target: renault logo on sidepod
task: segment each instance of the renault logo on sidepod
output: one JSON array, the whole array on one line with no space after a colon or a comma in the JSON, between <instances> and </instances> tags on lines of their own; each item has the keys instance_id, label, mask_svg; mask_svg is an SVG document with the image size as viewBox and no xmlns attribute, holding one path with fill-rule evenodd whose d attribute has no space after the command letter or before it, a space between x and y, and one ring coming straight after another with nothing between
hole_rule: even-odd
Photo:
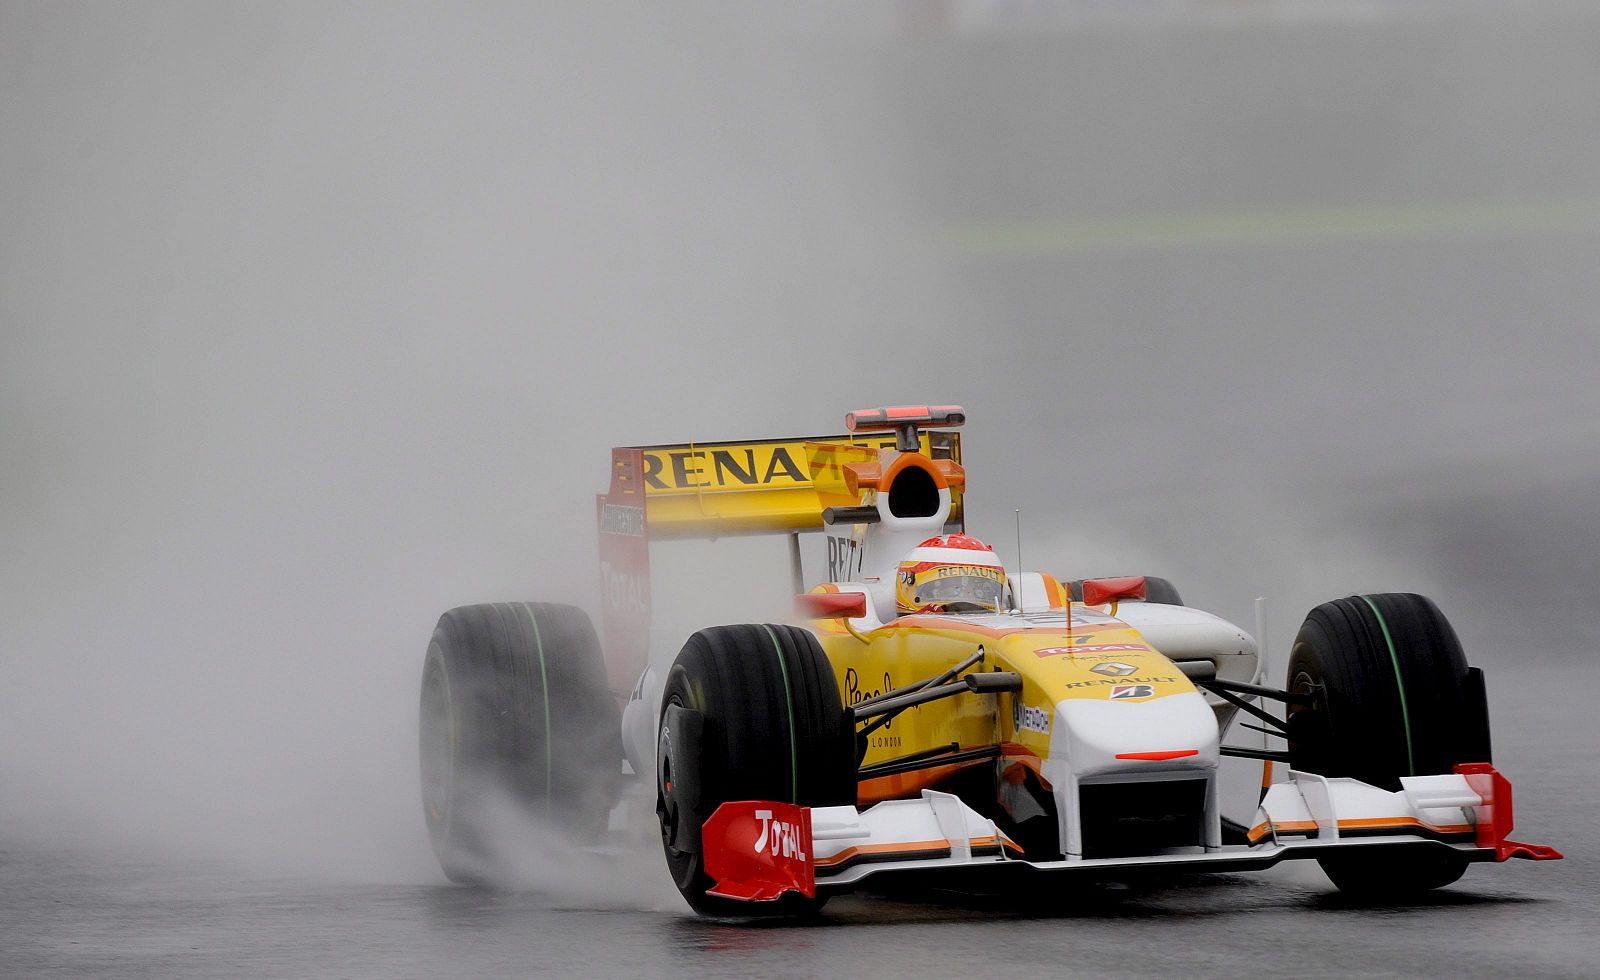
<instances>
[{"instance_id":1,"label":"renault logo on sidepod","mask_svg":"<svg viewBox=\"0 0 1600 980\"><path fill-rule=\"evenodd\" d=\"M1113 676L1126 676L1138 671L1137 667L1118 662L1106 662L1095 665L1089 669L1093 672Z\"/></svg>"}]
</instances>

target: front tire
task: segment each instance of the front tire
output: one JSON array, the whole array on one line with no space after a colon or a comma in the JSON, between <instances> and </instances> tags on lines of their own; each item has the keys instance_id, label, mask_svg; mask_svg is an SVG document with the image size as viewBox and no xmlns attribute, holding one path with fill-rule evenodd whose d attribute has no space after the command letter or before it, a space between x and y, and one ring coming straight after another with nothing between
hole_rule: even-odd
<instances>
[{"instance_id":1,"label":"front tire","mask_svg":"<svg viewBox=\"0 0 1600 980\"><path fill-rule=\"evenodd\" d=\"M569 836L588 837L603 829L620 784L621 758L620 727L616 702L606 689L598 641L587 614L573 606L525 602L460 606L441 615L424 662L419 725L420 768L424 814L439 865L453 882L493 883L509 849L526 841L529 821Z\"/></svg>"},{"instance_id":2,"label":"front tire","mask_svg":"<svg viewBox=\"0 0 1600 980\"><path fill-rule=\"evenodd\" d=\"M1450 773L1457 763L1490 761L1490 735L1481 672L1468 666L1456 634L1436 605L1422 595L1378 594L1349 597L1324 604L1311 611L1295 640L1289 660L1287 690L1306 699L1304 704L1291 705L1286 716L1291 767L1302 771L1353 778L1391 791L1400 789L1400 776ZM1440 848L1420 847L1413 851L1382 855L1332 855L1318 861L1339 890L1361 894L1433 889L1456 881L1466 869L1466 858Z\"/></svg>"},{"instance_id":3,"label":"front tire","mask_svg":"<svg viewBox=\"0 0 1600 980\"><path fill-rule=\"evenodd\" d=\"M709 628L690 637L667 675L658 737L657 808L666 860L675 883L690 906L699 914L725 916L795 915L819 910L824 899L806 899L792 894L774 902L744 903L708 894L715 882L705 873L700 828L722 803L743 800L772 800L808 806L854 805L856 797L854 730L844 712L831 666L813 634L801 628L781 625L738 625Z\"/></svg>"}]
</instances>

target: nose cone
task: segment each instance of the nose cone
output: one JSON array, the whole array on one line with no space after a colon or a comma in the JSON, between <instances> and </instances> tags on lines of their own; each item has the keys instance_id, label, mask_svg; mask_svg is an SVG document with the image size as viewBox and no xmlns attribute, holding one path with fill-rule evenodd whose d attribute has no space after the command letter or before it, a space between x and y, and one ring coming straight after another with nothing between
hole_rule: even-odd
<instances>
[{"instance_id":1,"label":"nose cone","mask_svg":"<svg viewBox=\"0 0 1600 980\"><path fill-rule=\"evenodd\" d=\"M1058 702L1051 748L1051 758L1063 758L1080 777L1116 772L1217 767L1219 736L1216 717L1202 695L1194 691L1141 699L1138 685L1129 685L1130 691L1112 690L1107 700L1069 699Z\"/></svg>"}]
</instances>

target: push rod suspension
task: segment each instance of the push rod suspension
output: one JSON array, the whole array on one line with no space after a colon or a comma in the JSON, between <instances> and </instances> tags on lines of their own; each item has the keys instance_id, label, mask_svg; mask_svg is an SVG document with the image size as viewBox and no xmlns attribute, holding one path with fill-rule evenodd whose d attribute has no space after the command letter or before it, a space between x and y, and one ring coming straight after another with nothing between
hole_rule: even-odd
<instances>
[{"instance_id":1,"label":"push rod suspension","mask_svg":"<svg viewBox=\"0 0 1600 980\"><path fill-rule=\"evenodd\" d=\"M1258 749L1244 747L1223 745L1219 749L1219 753L1224 756L1288 763L1292 761L1287 751Z\"/></svg>"},{"instance_id":2,"label":"push rod suspension","mask_svg":"<svg viewBox=\"0 0 1600 980\"><path fill-rule=\"evenodd\" d=\"M864 768L864 770L872 770L891 765L898 765L949 754L959 751L959 742L951 742L947 744L911 753L880 762Z\"/></svg>"},{"instance_id":3,"label":"push rod suspension","mask_svg":"<svg viewBox=\"0 0 1600 980\"><path fill-rule=\"evenodd\" d=\"M1286 732L1267 728L1243 722L1240 722L1240 727L1262 733L1272 737L1283 738L1287 738Z\"/></svg>"},{"instance_id":4,"label":"push rod suspension","mask_svg":"<svg viewBox=\"0 0 1600 980\"><path fill-rule=\"evenodd\" d=\"M986 655L981 645L972 655L944 672L934 677L903 686L865 700L855 705L853 709L861 717L862 709L867 709L896 697L944 684L948 682L960 673L982 661Z\"/></svg>"},{"instance_id":5,"label":"push rod suspension","mask_svg":"<svg viewBox=\"0 0 1600 980\"><path fill-rule=\"evenodd\" d=\"M858 781L942 766L959 764L1000 757L1001 747L996 745L917 759L892 760L861 769L858 773Z\"/></svg>"},{"instance_id":6,"label":"push rod suspension","mask_svg":"<svg viewBox=\"0 0 1600 980\"><path fill-rule=\"evenodd\" d=\"M959 693L970 688L963 682L949 683L955 676L984 659L985 649L980 645L972 655L938 675L923 682L892 691L857 705L852 709L857 722L877 717L858 732L858 738L864 738L890 722L899 713L910 707Z\"/></svg>"},{"instance_id":7,"label":"push rod suspension","mask_svg":"<svg viewBox=\"0 0 1600 980\"><path fill-rule=\"evenodd\" d=\"M1255 717L1264 721L1282 731L1287 731L1287 726L1285 722L1277 718L1258 706L1247 702L1227 691L1219 690L1211 692L1224 700Z\"/></svg>"},{"instance_id":8,"label":"push rod suspension","mask_svg":"<svg viewBox=\"0 0 1600 980\"><path fill-rule=\"evenodd\" d=\"M1311 702L1307 697L1278 689L1257 685L1212 678L1194 681L1197 685L1219 694L1224 691L1270 699L1297 706L1309 706Z\"/></svg>"},{"instance_id":9,"label":"push rod suspension","mask_svg":"<svg viewBox=\"0 0 1600 980\"><path fill-rule=\"evenodd\" d=\"M880 701L869 707L859 705L853 710L856 721L892 715L910 707L937 700L971 690L963 680L932 687L919 689Z\"/></svg>"}]
</instances>

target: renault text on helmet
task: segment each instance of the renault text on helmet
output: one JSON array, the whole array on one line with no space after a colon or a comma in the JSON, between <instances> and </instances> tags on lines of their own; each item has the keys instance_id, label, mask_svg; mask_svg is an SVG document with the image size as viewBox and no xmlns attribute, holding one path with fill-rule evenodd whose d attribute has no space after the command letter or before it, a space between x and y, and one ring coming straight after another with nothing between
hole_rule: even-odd
<instances>
[{"instance_id":1,"label":"renault text on helmet","mask_svg":"<svg viewBox=\"0 0 1600 980\"><path fill-rule=\"evenodd\" d=\"M918 545L898 566L896 582L897 609L900 614L923 612L998 611L1006 607L1007 580L1003 565L990 547L979 540L961 533L930 538Z\"/></svg>"}]
</instances>

